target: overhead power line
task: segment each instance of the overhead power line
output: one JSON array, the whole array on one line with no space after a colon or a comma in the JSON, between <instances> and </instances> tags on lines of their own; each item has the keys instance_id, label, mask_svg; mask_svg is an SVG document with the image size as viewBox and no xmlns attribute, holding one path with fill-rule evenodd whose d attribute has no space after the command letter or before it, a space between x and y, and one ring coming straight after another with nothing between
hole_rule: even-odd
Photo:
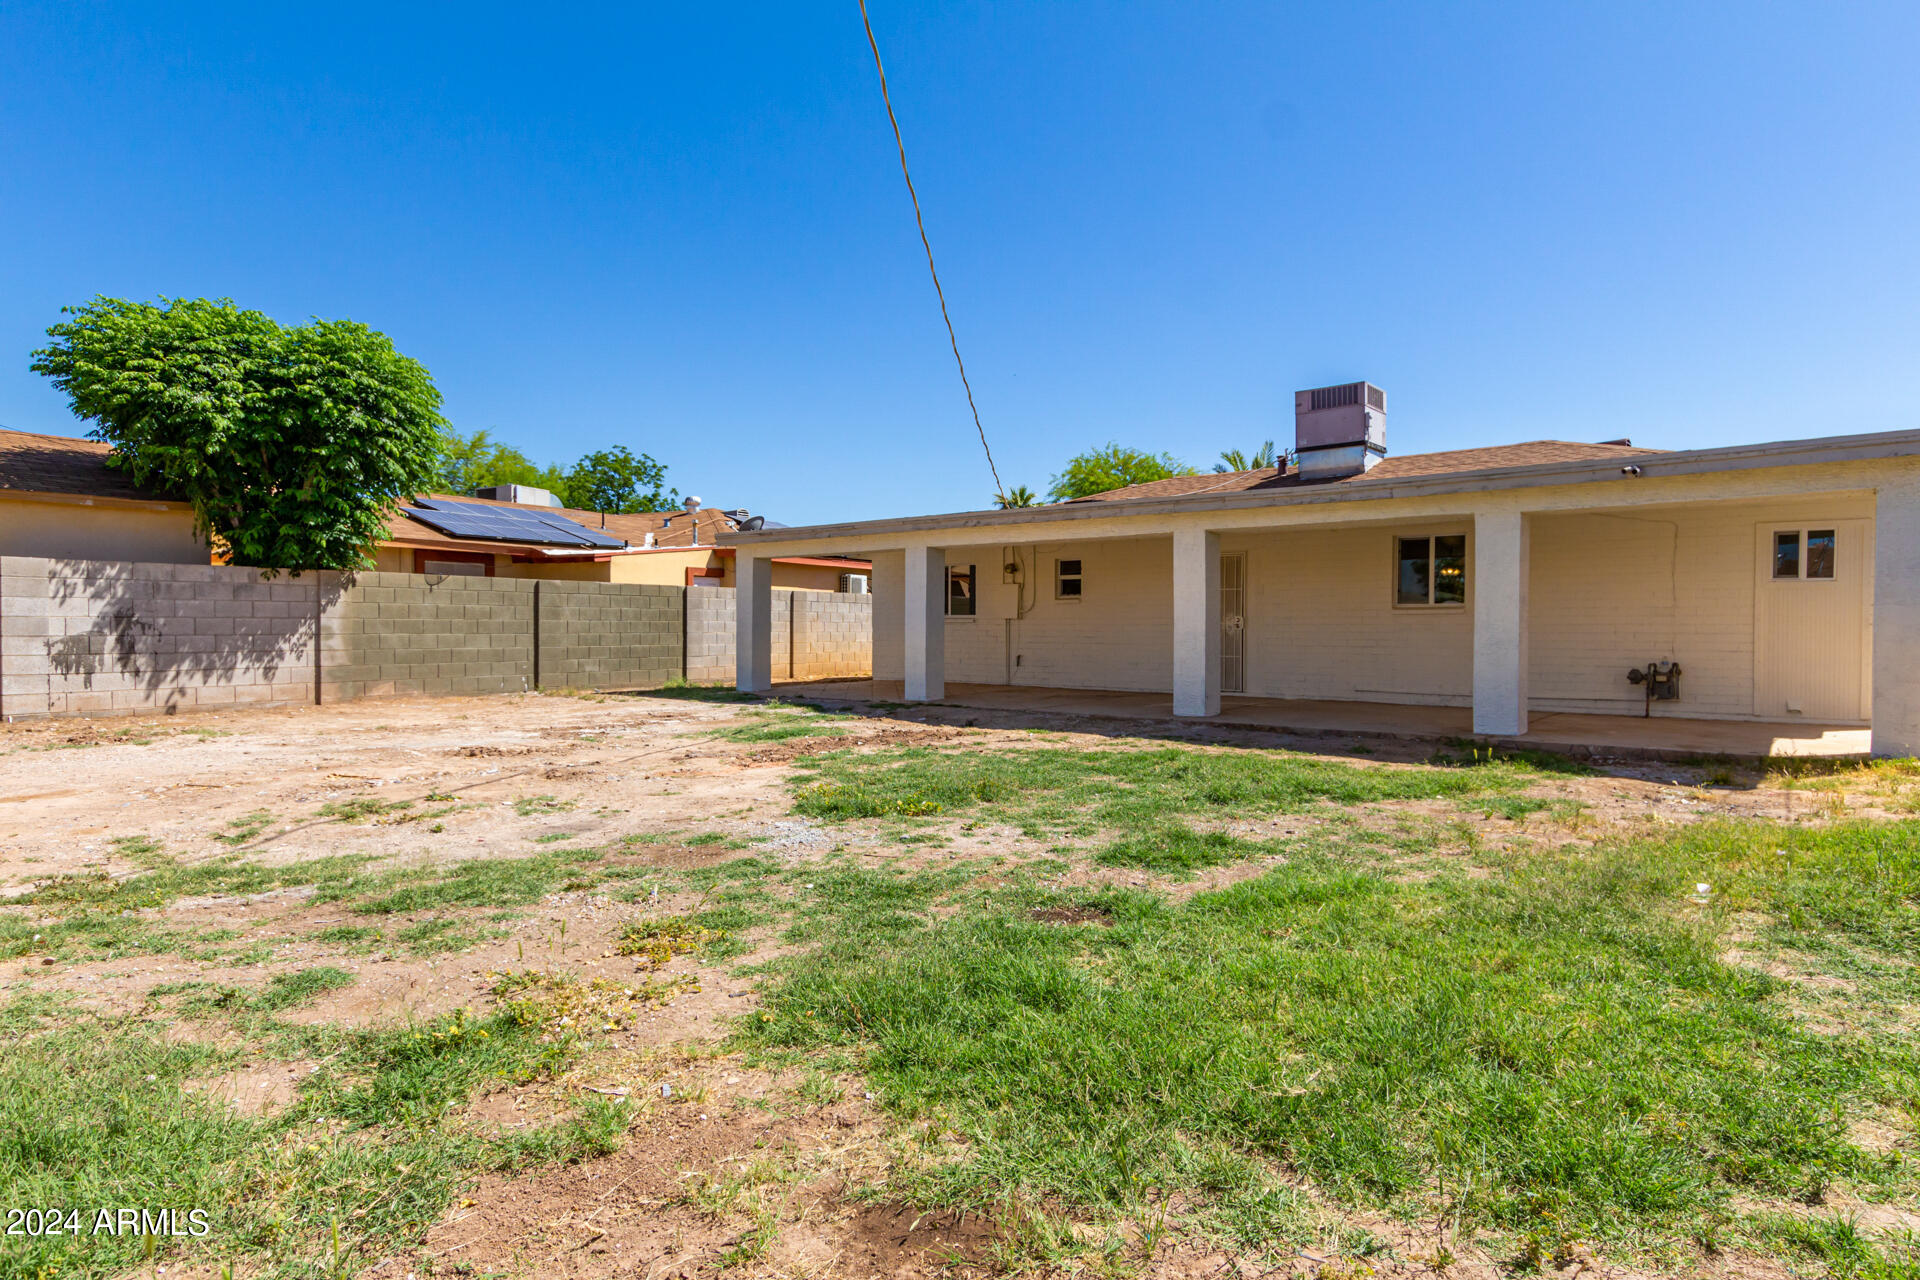
<instances>
[{"instance_id":1,"label":"overhead power line","mask_svg":"<svg viewBox=\"0 0 1920 1280\"><path fill-rule=\"evenodd\" d=\"M917 196L909 171L900 128L890 100L884 69L864 0L859 0L859 6L874 59L885 106L896 140L900 164L913 207L919 232L953 352L979 438L993 477L997 497L1004 503L1005 493L987 441L961 355L938 274Z\"/></svg>"}]
</instances>

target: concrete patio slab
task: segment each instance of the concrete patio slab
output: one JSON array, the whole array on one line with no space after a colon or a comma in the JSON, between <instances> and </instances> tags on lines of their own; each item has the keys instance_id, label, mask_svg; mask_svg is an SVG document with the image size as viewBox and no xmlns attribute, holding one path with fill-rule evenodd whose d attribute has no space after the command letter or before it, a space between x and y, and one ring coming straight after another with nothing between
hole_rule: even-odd
<instances>
[{"instance_id":1,"label":"concrete patio slab","mask_svg":"<svg viewBox=\"0 0 1920 1280\"><path fill-rule=\"evenodd\" d=\"M1456 738L1572 754L1664 759L1711 756L1759 759L1774 756L1832 757L1865 756L1870 750L1870 730L1861 726L1554 713L1533 714L1526 734L1507 737L1475 737L1469 708L1344 701L1284 700L1227 695L1218 717L1174 717L1169 694L948 683L940 704L988 710L1166 721L1177 724L1234 726L1308 735L1346 735L1443 740ZM902 701L903 687L900 681L846 680L779 684L778 693L823 701Z\"/></svg>"}]
</instances>

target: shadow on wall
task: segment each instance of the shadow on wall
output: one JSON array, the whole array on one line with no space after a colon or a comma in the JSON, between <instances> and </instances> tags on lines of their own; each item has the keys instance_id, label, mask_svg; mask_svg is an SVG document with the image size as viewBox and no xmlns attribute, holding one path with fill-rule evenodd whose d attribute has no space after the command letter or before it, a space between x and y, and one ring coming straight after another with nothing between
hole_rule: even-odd
<instances>
[{"instance_id":1,"label":"shadow on wall","mask_svg":"<svg viewBox=\"0 0 1920 1280\"><path fill-rule=\"evenodd\" d=\"M8 561L0 629L15 637L31 629L44 639L45 709L52 712L135 707L168 711L202 702L312 697L317 620L353 583L349 574L314 572L269 578L260 570L238 567L47 559ZM15 668L16 658L8 657L8 702L16 703L35 673ZM203 691L231 691L202 699Z\"/></svg>"}]
</instances>

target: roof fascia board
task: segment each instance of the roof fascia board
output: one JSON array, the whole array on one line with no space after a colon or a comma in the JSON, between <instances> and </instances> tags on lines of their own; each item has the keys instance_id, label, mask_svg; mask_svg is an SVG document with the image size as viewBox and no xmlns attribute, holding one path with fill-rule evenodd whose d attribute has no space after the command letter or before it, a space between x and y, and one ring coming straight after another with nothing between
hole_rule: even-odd
<instances>
[{"instance_id":1,"label":"roof fascia board","mask_svg":"<svg viewBox=\"0 0 1920 1280\"><path fill-rule=\"evenodd\" d=\"M161 499L137 499L108 496L32 490L0 487L0 500L16 500L65 505L107 507L121 509L155 511L191 511L191 505L183 502Z\"/></svg>"}]
</instances>

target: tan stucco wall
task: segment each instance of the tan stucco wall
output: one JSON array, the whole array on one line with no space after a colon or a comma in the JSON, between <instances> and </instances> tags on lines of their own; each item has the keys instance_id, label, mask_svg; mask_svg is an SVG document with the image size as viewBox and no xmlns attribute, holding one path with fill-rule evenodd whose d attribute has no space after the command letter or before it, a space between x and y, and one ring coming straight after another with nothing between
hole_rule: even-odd
<instances>
[{"instance_id":1,"label":"tan stucco wall","mask_svg":"<svg viewBox=\"0 0 1920 1280\"><path fill-rule=\"evenodd\" d=\"M0 495L0 555L62 559L115 560L149 563L208 564L208 547L194 534L191 510L184 508L158 510L142 507L50 501Z\"/></svg>"},{"instance_id":2,"label":"tan stucco wall","mask_svg":"<svg viewBox=\"0 0 1920 1280\"><path fill-rule=\"evenodd\" d=\"M1645 706L1642 693L1623 678L1627 670L1651 660L1678 661L1683 668L1681 701L1654 705L1655 714L1738 719L1755 716L1755 591L1761 572L1760 534L1773 527L1792 528L1872 519L1873 502L1861 495L1537 517L1533 522L1529 622L1529 704L1537 710L1637 713ZM1869 618L1836 616L1828 619L1820 644L1794 659L1817 665L1847 658L1870 668L1872 646L1859 640ZM1833 719L1866 722L1866 708ZM1870 618L1871 589L1863 602Z\"/></svg>"},{"instance_id":3,"label":"tan stucco wall","mask_svg":"<svg viewBox=\"0 0 1920 1280\"><path fill-rule=\"evenodd\" d=\"M1761 566L1757 534L1766 528L1815 526L1873 517L1871 496L1843 491L1818 497L1637 507L1623 511L1544 513L1530 517L1529 704L1533 710L1634 714L1644 703L1624 673L1651 660L1677 660L1684 669L1681 701L1655 706L1655 714L1707 718L1755 718L1755 589ZM1472 570L1465 605L1400 608L1393 600L1394 538L1462 532L1472 553L1472 516L1423 516L1365 526L1222 533L1220 551L1247 557L1246 694L1271 697L1471 705L1473 676ZM950 549L949 566L976 565L978 612L945 624L946 678L958 682L1163 691L1171 689L1171 542L1165 537ZM874 668L877 679L901 679L903 555L882 551L874 555ZM1054 563L1063 557L1083 561L1084 595L1076 601L1054 598ZM1016 619L1016 587L1002 582L1002 562L1016 558L1029 578L1026 615ZM1871 667L1871 638L1847 649L1845 660ZM1808 663L1834 660L1826 649L1805 655Z\"/></svg>"},{"instance_id":4,"label":"tan stucco wall","mask_svg":"<svg viewBox=\"0 0 1920 1280\"><path fill-rule=\"evenodd\" d=\"M772 584L777 589L790 589L831 592L839 592L841 573L853 571L833 564L828 566L776 563L772 567ZM725 585L733 585L731 574L733 557L726 557L730 575Z\"/></svg>"}]
</instances>

